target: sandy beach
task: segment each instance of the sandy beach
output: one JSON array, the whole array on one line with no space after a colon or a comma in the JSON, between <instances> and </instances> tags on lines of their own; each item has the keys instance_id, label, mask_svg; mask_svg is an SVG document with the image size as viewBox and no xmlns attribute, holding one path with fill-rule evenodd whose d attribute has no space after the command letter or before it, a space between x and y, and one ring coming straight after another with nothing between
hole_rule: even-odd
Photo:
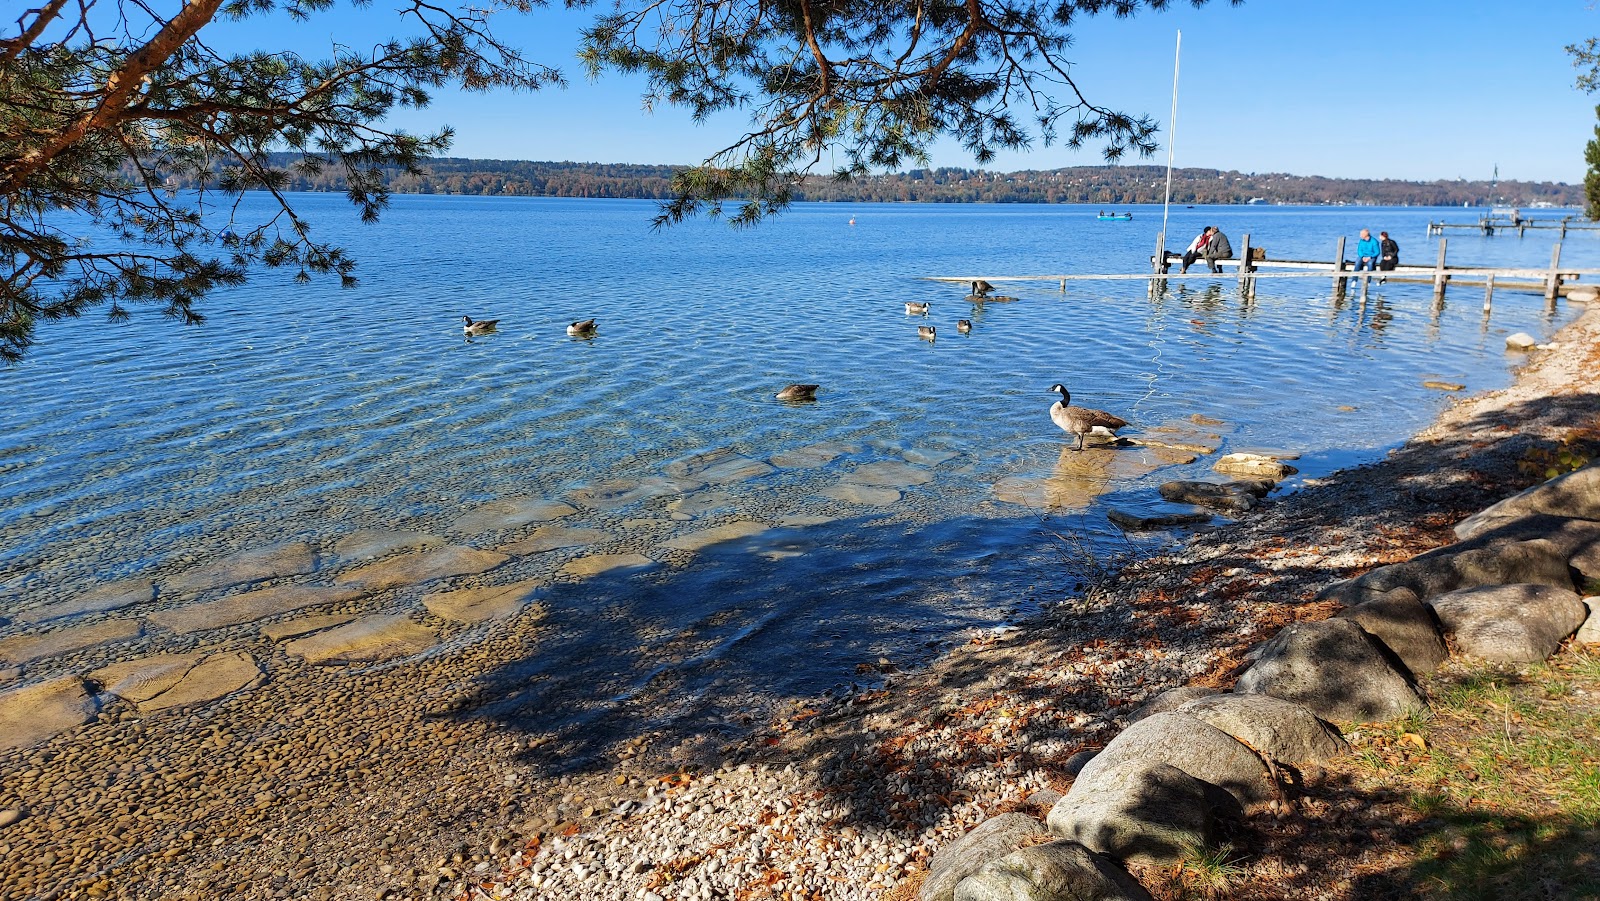
<instances>
[{"instance_id":1,"label":"sandy beach","mask_svg":"<svg viewBox=\"0 0 1600 901\"><path fill-rule=\"evenodd\" d=\"M1532 482L1516 462L1600 413L1600 312L1592 307L1557 337L1558 348L1532 354L1509 389L1465 399L1385 460L1320 479L1075 596L1069 583L1034 588L1044 614L1014 627L978 634L924 669L902 673L890 660L861 664L857 690L786 706L715 733L594 737L604 752L580 768L552 767L557 752L483 714L495 698L461 691L460 672L486 672L521 657L543 627L536 606L473 642L444 646L404 666L264 679L206 657L218 680L254 678L253 689L205 706L158 715L113 708L71 735L0 756L0 855L7 863L0 899L127 898L880 898L910 892L930 854L994 812L1044 805L1070 782L1063 769L1073 753L1102 746L1138 706L1163 690L1182 685L1229 686L1246 649L1290 621L1325 618L1334 611L1309 601L1323 585L1447 542L1450 526L1467 514Z\"/></svg>"}]
</instances>

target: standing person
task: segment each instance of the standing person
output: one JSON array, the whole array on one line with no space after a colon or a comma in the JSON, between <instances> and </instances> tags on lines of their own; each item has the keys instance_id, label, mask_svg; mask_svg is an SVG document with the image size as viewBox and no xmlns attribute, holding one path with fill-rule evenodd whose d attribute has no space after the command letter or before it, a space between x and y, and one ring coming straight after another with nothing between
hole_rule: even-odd
<instances>
[{"instance_id":1,"label":"standing person","mask_svg":"<svg viewBox=\"0 0 1600 901\"><path fill-rule=\"evenodd\" d=\"M1222 271L1217 261L1231 258L1234 253L1228 238L1216 226L1209 227L1210 236L1205 246L1203 255L1211 272L1218 273Z\"/></svg>"},{"instance_id":2,"label":"standing person","mask_svg":"<svg viewBox=\"0 0 1600 901\"><path fill-rule=\"evenodd\" d=\"M1386 271L1395 270L1398 264L1398 258L1399 248L1397 242L1391 239L1386 231L1380 231L1379 256L1378 269Z\"/></svg>"},{"instance_id":3,"label":"standing person","mask_svg":"<svg viewBox=\"0 0 1600 901\"><path fill-rule=\"evenodd\" d=\"M1372 237L1368 229L1362 228L1360 232L1356 252L1358 259L1355 267L1356 271L1368 270L1375 272L1380 254L1380 246L1378 241Z\"/></svg>"},{"instance_id":4,"label":"standing person","mask_svg":"<svg viewBox=\"0 0 1600 901\"><path fill-rule=\"evenodd\" d=\"M1210 227L1205 227L1186 249L1182 257L1182 264L1181 273L1186 273L1188 267L1194 263L1203 255L1212 231Z\"/></svg>"}]
</instances>

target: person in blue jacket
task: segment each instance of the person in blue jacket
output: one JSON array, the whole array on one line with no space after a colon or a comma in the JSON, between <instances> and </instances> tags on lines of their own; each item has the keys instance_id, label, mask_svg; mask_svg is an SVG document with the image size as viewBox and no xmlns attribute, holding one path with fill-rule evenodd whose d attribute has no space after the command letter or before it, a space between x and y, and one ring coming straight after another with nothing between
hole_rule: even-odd
<instances>
[{"instance_id":1,"label":"person in blue jacket","mask_svg":"<svg viewBox=\"0 0 1600 901\"><path fill-rule=\"evenodd\" d=\"M1360 232L1356 250L1358 259L1354 270L1359 271L1364 269L1376 272L1380 254L1380 243L1374 239L1368 229L1362 228Z\"/></svg>"}]
</instances>

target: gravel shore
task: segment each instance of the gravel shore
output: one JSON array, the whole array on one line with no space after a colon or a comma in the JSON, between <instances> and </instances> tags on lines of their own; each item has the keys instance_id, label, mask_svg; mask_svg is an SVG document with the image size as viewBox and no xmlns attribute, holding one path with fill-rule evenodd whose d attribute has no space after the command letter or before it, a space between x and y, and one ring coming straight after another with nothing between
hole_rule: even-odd
<instances>
[{"instance_id":1,"label":"gravel shore","mask_svg":"<svg viewBox=\"0 0 1600 901\"><path fill-rule=\"evenodd\" d=\"M4 755L0 802L0 901L88 897L173 898L861 899L902 897L914 889L930 855L989 815L1011 809L1048 809L1073 754L1104 745L1146 699L1176 685L1230 685L1246 650L1289 622L1332 614L1310 598L1330 582L1447 542L1451 524L1530 482L1516 462L1600 413L1600 309L1591 308L1521 370L1513 387L1463 401L1384 461L1317 480L1173 551L1135 563L1082 597L1046 594L1045 613L1011 628L979 634L923 669L904 674L886 660L864 667L857 690L763 712L743 731L695 736L647 734L620 740L584 769L554 776L538 743L475 712L494 699L462 694L460 672L485 672L521 658L545 626L528 614L476 641L447 645L404 666L374 666L319 683L279 678L205 708L153 717L111 708L71 737Z\"/></svg>"}]
</instances>

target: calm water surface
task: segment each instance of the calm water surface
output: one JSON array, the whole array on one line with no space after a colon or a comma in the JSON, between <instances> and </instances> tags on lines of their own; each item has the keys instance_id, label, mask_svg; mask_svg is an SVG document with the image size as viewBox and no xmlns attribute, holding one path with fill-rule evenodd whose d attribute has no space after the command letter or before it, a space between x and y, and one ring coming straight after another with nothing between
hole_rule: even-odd
<instances>
[{"instance_id":1,"label":"calm water surface","mask_svg":"<svg viewBox=\"0 0 1600 901\"><path fill-rule=\"evenodd\" d=\"M577 510L558 525L595 531L581 545L528 555L450 586L547 580L550 634L519 675L563 702L554 719L596 715L624 698L704 698L733 683L784 693L824 690L882 654L903 661L962 627L992 625L1070 587L1088 565L1048 530L1086 535L1105 553L1128 546L1103 518L1107 504L1153 510L1160 481L1209 474L1208 458L1183 466L1138 450L1073 455L1047 415L1052 382L1066 381L1077 402L1110 410L1146 429L1163 425L1220 436L1222 450L1263 446L1298 450L1306 476L1372 458L1426 424L1447 400L1421 383L1435 377L1482 390L1505 384L1517 359L1503 352L1504 334L1526 330L1544 339L1570 316L1532 295L1500 291L1486 321L1480 289L1458 288L1435 310L1428 286L1388 285L1338 303L1325 280L1268 280L1246 301L1232 279L1176 278L1154 299L1141 282L1001 283L1016 303L967 304L965 289L924 276L1143 271L1159 230L1160 208L1132 207L1133 222L1096 222L1093 207L804 204L753 232L703 222L652 233L650 202L399 196L378 227L361 227L338 196L296 197L320 237L345 243L360 261L360 288L293 284L276 272L206 301L207 324L186 329L139 310L132 323L45 323L27 363L0 372L9 401L0 416L0 638L40 630L24 614L119 579L159 579L292 539L321 550L320 570L280 582L323 584L362 561L339 559L333 545L358 529L409 529L481 549L507 546L535 527L461 518L498 501L562 500ZM1386 228L1401 243L1404 262L1433 261L1426 220L1471 221L1479 210L1234 207L1174 210L1171 231L1179 245L1206 223L1285 258L1330 259L1337 235ZM1452 235L1453 262L1548 265L1551 239ZM418 599L441 583L384 590L364 603L428 620ZM597 554L639 554L651 563L584 576L567 564ZM163 597L97 617L130 618L243 590ZM823 384L815 404L781 404L772 394L791 381ZM498 334L464 342L461 315L502 320ZM1568 239L1564 260L1593 267L1596 238ZM567 322L595 316L601 328L590 341L565 336ZM70 659L36 661L10 681L72 668ZM733 522L732 539L701 548L696 536ZM906 316L904 301L930 301L927 318ZM449 641L471 642L480 631L440 629ZM937 326L937 341L918 340L921 324Z\"/></svg>"}]
</instances>

